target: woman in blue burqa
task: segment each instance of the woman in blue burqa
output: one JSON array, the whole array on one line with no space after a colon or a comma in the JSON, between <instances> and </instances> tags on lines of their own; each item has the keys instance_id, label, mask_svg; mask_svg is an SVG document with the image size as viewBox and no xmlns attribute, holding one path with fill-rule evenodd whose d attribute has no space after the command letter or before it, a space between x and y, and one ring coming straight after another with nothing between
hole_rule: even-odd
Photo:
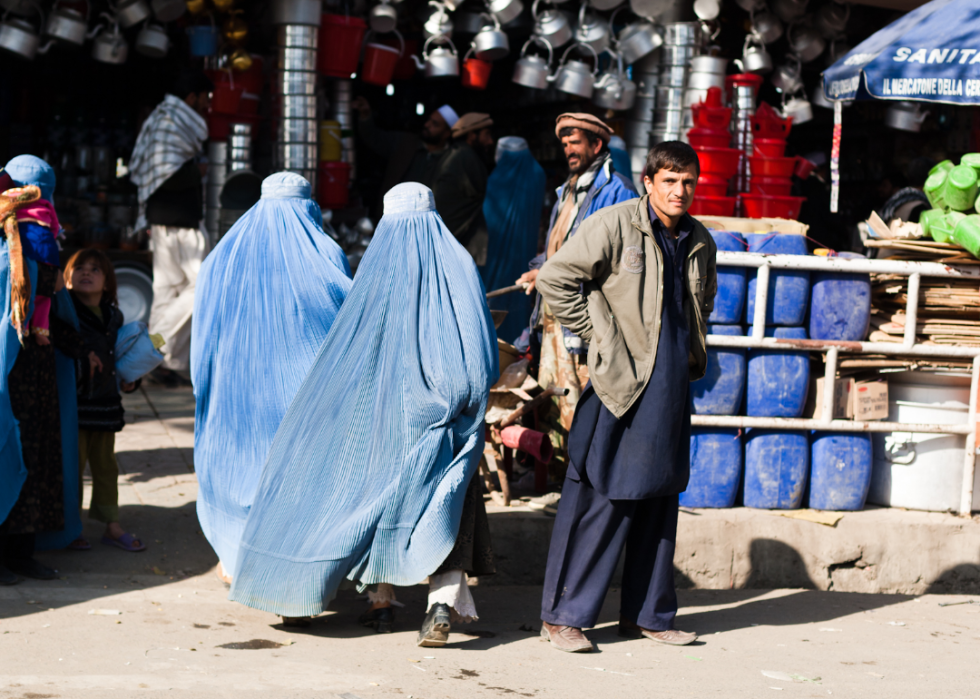
<instances>
[{"instance_id":1,"label":"woman in blue burqa","mask_svg":"<svg viewBox=\"0 0 980 699\"><path fill-rule=\"evenodd\" d=\"M361 621L380 632L391 631L393 585L415 585L429 576L429 605L418 644L426 646L445 645L452 618L475 619L476 611L466 583L467 576L493 573L493 559L480 479L474 477L484 448L484 418L489 390L499 375L496 336L477 269L470 255L453 237L436 211L432 191L419 183L404 183L390 190L384 198L384 215L360 265L354 284L317 358L277 432L245 530L230 599L290 618L310 617L324 611L345 578L362 586L379 584Z\"/></svg>"},{"instance_id":2,"label":"woman in blue burqa","mask_svg":"<svg viewBox=\"0 0 980 699\"><path fill-rule=\"evenodd\" d=\"M263 180L260 200L234 224L203 263L198 277L192 331L191 371L196 401L194 464L199 482L197 509L202 530L219 557L218 575L228 583L235 573L241 537L275 433L308 372L350 288L350 270L343 250L323 231L320 207L311 198L311 183L296 173L277 173Z\"/></svg>"},{"instance_id":3,"label":"woman in blue burqa","mask_svg":"<svg viewBox=\"0 0 980 699\"><path fill-rule=\"evenodd\" d=\"M499 139L496 149L496 166L488 179L483 208L489 234L487 262L482 271L484 283L488 291L510 286L527 270L528 261L537 255L539 234L544 198L546 179L544 171L531 154L525 139L513 135ZM512 293L489 300L490 307L495 310L508 311L508 315L498 329L498 336L508 342L514 342L528 326L532 308L530 297L522 293Z\"/></svg>"}]
</instances>

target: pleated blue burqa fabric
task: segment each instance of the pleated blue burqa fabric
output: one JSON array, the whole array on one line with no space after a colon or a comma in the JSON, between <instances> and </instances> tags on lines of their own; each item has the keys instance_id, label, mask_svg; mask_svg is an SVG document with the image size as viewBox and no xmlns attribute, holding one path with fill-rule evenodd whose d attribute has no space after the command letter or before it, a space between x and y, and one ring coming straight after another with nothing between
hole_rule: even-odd
<instances>
[{"instance_id":1,"label":"pleated blue burqa fabric","mask_svg":"<svg viewBox=\"0 0 980 699\"><path fill-rule=\"evenodd\" d=\"M320 209L310 197L310 183L294 173L277 173L262 183L262 199L238 220L203 262L197 281L191 349L191 370L196 402L194 463L199 483L197 507L201 528L228 573L234 574L241 537L275 433L308 372L352 284L346 257L338 245L323 231Z\"/></svg>"},{"instance_id":2,"label":"pleated blue burqa fabric","mask_svg":"<svg viewBox=\"0 0 980 699\"><path fill-rule=\"evenodd\" d=\"M498 141L496 154L497 164L488 179L484 205L484 214L489 234L487 262L482 269L484 283L488 291L511 286L528 268L529 261L536 256L546 180L544 171L531 154L526 141L519 137L504 137ZM531 298L522 293L512 293L489 300L491 309L508 311L508 315L498 329L499 338L513 343L528 325L532 307Z\"/></svg>"},{"instance_id":3,"label":"pleated blue burqa fabric","mask_svg":"<svg viewBox=\"0 0 980 699\"><path fill-rule=\"evenodd\" d=\"M453 237L436 211L432 191L419 183L405 183L385 194L385 213L358 270L355 282L316 360L277 432L246 527L230 598L249 606L289 617L322 613L345 577L363 584L415 585L438 568L454 546L467 487L477 467L484 445L484 416L490 387L498 377L496 338L479 275L471 256Z\"/></svg>"}]
</instances>

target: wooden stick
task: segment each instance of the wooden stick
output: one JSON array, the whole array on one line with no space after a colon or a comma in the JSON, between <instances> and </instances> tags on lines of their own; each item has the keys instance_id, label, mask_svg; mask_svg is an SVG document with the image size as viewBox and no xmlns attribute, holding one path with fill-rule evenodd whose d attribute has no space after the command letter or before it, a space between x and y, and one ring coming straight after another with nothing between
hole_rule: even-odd
<instances>
[{"instance_id":1,"label":"wooden stick","mask_svg":"<svg viewBox=\"0 0 980 699\"><path fill-rule=\"evenodd\" d=\"M544 390L541 394L524 404L509 415L499 424L498 428L502 429L513 424L525 415L533 411L547 400L554 396L566 396L569 392L569 388L560 388L556 386L550 386Z\"/></svg>"},{"instance_id":2,"label":"wooden stick","mask_svg":"<svg viewBox=\"0 0 980 699\"><path fill-rule=\"evenodd\" d=\"M526 287L522 284L518 284L492 291L486 294L487 299L493 298L515 292L520 291L525 291Z\"/></svg>"}]
</instances>

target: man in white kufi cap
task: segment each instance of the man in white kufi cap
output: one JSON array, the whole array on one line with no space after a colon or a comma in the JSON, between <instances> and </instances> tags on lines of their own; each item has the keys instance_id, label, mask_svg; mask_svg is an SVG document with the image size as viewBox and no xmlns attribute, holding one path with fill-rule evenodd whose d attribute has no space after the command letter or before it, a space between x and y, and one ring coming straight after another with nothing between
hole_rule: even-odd
<instances>
[{"instance_id":1,"label":"man in white kufi cap","mask_svg":"<svg viewBox=\"0 0 980 699\"><path fill-rule=\"evenodd\" d=\"M352 106L359 114L358 133L369 148L387 161L380 192L382 196L398 183L418 182L432 189L438 212L453 235L470 253L478 265L485 265L487 244L486 224L483 217L482 208L488 174L486 166L475 152L462 141L453 142L454 130L460 123L460 117L450 105L444 105L430 113L418 136L398 131L385 131L376 126L370 104L361 96L352 101Z\"/></svg>"}]
</instances>

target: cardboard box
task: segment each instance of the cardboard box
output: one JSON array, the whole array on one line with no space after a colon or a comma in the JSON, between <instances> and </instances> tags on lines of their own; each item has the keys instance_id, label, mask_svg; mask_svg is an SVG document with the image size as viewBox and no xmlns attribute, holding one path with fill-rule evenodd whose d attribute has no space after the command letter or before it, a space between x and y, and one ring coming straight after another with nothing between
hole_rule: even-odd
<instances>
[{"instance_id":1,"label":"cardboard box","mask_svg":"<svg viewBox=\"0 0 980 699\"><path fill-rule=\"evenodd\" d=\"M869 421L887 419L889 410L887 382L883 380L859 381L851 379L839 379L834 382L835 391L833 419L845 419L861 421ZM824 384L823 376L812 380L810 394L812 398L808 400L804 415L812 419L822 419Z\"/></svg>"},{"instance_id":2,"label":"cardboard box","mask_svg":"<svg viewBox=\"0 0 980 699\"><path fill-rule=\"evenodd\" d=\"M805 235L810 227L798 221L775 218L766 218L754 219L705 215L696 218L709 229L734 231L742 233L777 233Z\"/></svg>"}]
</instances>

